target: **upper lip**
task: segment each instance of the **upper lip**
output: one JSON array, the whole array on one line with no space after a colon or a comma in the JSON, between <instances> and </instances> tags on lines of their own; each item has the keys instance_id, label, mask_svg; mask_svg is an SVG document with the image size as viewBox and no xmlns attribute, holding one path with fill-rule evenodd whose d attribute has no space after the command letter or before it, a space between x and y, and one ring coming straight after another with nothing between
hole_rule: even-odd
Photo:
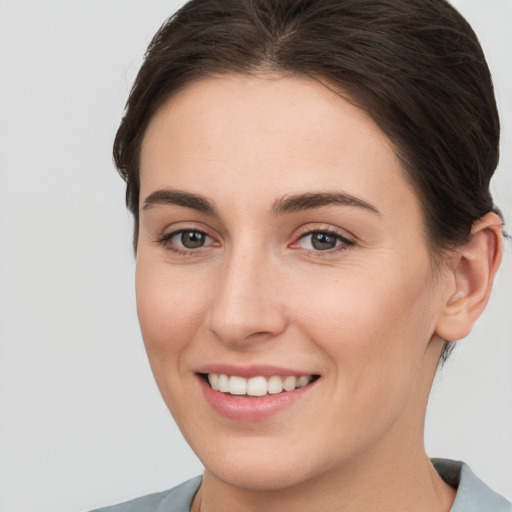
<instances>
[{"instance_id":1,"label":"upper lip","mask_svg":"<svg viewBox=\"0 0 512 512\"><path fill-rule=\"evenodd\" d=\"M262 365L256 364L244 366L228 364L206 364L196 368L196 373L203 374L209 374L213 373L218 374L222 374L230 376L238 376L248 378L259 376L269 377L274 376L294 376L298 377L315 375L315 373L296 369L285 368L272 365Z\"/></svg>"}]
</instances>

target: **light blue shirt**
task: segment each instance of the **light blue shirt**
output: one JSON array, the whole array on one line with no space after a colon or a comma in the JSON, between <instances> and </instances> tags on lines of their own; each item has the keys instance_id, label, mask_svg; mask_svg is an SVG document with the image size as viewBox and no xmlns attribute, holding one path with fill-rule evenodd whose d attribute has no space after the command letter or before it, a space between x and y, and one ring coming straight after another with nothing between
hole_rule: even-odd
<instances>
[{"instance_id":1,"label":"light blue shirt","mask_svg":"<svg viewBox=\"0 0 512 512\"><path fill-rule=\"evenodd\" d=\"M450 512L512 512L512 504L504 498L493 491L486 485L471 471L467 465L461 462L444 459L432 459L434 466L443 479L450 485L457 489L456 499ZM149 495L114 506L98 509L91 512L189 512L194 497L201 483L201 477L196 477L170 490Z\"/></svg>"}]
</instances>

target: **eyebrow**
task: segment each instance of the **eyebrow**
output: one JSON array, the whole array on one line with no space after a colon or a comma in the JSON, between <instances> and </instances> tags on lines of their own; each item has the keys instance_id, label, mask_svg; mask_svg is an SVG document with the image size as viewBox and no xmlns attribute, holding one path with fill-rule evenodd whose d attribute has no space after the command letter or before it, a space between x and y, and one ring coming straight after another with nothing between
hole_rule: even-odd
<instances>
[{"instance_id":1,"label":"eyebrow","mask_svg":"<svg viewBox=\"0 0 512 512\"><path fill-rule=\"evenodd\" d=\"M143 210L148 210L159 205L175 205L193 209L206 214L214 215L218 215L218 211L214 203L205 197L200 195L179 190L166 188L164 189L157 190L148 195L144 201Z\"/></svg>"},{"instance_id":2,"label":"eyebrow","mask_svg":"<svg viewBox=\"0 0 512 512\"><path fill-rule=\"evenodd\" d=\"M273 213L276 215L310 210L332 205L337 205L358 207L371 212L380 216L380 212L371 204L363 200L342 192L317 192L315 193L307 193L288 196L284 196L275 202L272 208Z\"/></svg>"},{"instance_id":3,"label":"eyebrow","mask_svg":"<svg viewBox=\"0 0 512 512\"><path fill-rule=\"evenodd\" d=\"M276 201L272 207L272 214L278 215L310 210L332 205L337 205L357 207L371 212L380 216L380 212L371 204L363 200L342 192L314 192L292 195L286 195ZM211 215L218 215L218 210L214 202L201 195L197 194L169 188L154 191L148 195L144 201L143 210L148 210L159 205L175 205L193 209Z\"/></svg>"}]
</instances>

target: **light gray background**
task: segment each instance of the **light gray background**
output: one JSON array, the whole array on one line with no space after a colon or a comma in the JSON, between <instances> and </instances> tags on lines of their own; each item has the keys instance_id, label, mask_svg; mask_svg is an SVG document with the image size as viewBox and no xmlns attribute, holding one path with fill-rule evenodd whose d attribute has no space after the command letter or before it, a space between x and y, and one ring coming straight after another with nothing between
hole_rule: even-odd
<instances>
[{"instance_id":1,"label":"light gray background","mask_svg":"<svg viewBox=\"0 0 512 512\"><path fill-rule=\"evenodd\" d=\"M160 398L146 362L135 314L133 278L134 266L130 245L131 221L123 206L124 188L111 163L111 144L130 86L152 34L180 2L156 0L0 0L0 405L0 512L73 512L119 501L169 487L199 472L202 468L180 436ZM438 379L431 398L426 439L429 454L466 460L491 487L512 498L512 263L510 243L490 306L469 339L463 342ZM497 201L512 225L512 31L512 2L508 0L458 0L457 5L479 33L493 73L503 122L502 160L494 186Z\"/></svg>"}]
</instances>

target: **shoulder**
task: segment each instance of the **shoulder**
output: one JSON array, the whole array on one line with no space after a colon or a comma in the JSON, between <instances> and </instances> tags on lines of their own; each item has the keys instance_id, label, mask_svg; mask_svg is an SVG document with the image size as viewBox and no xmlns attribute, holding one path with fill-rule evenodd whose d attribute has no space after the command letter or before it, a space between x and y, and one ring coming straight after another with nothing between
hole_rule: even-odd
<instances>
[{"instance_id":1,"label":"shoulder","mask_svg":"<svg viewBox=\"0 0 512 512\"><path fill-rule=\"evenodd\" d=\"M202 477L199 477L189 480L174 488L169 490L148 495L123 503L95 510L90 512L185 512L189 512L194 497L201 483Z\"/></svg>"},{"instance_id":2,"label":"shoulder","mask_svg":"<svg viewBox=\"0 0 512 512\"><path fill-rule=\"evenodd\" d=\"M457 488L456 499L450 512L512 512L512 504L503 497L492 490L477 477L465 463L446 459L433 459L432 461L438 473L451 486ZM196 477L170 490L148 495L120 504L95 510L90 512L189 512L194 497L201 483L201 477Z\"/></svg>"},{"instance_id":3,"label":"shoulder","mask_svg":"<svg viewBox=\"0 0 512 512\"><path fill-rule=\"evenodd\" d=\"M450 512L512 512L512 504L503 497L492 490L474 474L468 466L462 462L445 459L433 459L432 462L440 475L448 484L457 489L456 499Z\"/></svg>"}]
</instances>

